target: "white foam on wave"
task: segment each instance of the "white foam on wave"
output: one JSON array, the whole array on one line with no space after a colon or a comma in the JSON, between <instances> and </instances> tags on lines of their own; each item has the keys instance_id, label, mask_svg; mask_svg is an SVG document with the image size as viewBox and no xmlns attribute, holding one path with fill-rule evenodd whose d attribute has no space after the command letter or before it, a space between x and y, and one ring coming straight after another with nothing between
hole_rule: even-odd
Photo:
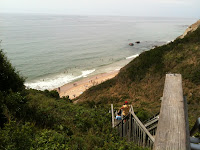
<instances>
[{"instance_id":1,"label":"white foam on wave","mask_svg":"<svg viewBox=\"0 0 200 150\"><path fill-rule=\"evenodd\" d=\"M48 78L42 79L36 81L30 82L26 82L25 85L28 89L29 88L40 90L44 90L46 89L51 90L56 88L73 81L83 77L87 77L87 76L95 71L95 69L91 70L88 70L82 71L82 74L78 76L67 75L65 74L56 75L56 76L52 78Z\"/></svg>"},{"instance_id":2,"label":"white foam on wave","mask_svg":"<svg viewBox=\"0 0 200 150\"><path fill-rule=\"evenodd\" d=\"M137 54L127 57L126 58L126 59L130 59L135 58L139 56L139 54Z\"/></svg>"},{"instance_id":3,"label":"white foam on wave","mask_svg":"<svg viewBox=\"0 0 200 150\"><path fill-rule=\"evenodd\" d=\"M92 70L90 70L82 71L82 75L80 76L84 77L88 77L86 76L94 72L96 70L94 69Z\"/></svg>"},{"instance_id":4,"label":"white foam on wave","mask_svg":"<svg viewBox=\"0 0 200 150\"><path fill-rule=\"evenodd\" d=\"M171 42L172 41L168 41L166 42L167 44Z\"/></svg>"},{"instance_id":5,"label":"white foam on wave","mask_svg":"<svg viewBox=\"0 0 200 150\"><path fill-rule=\"evenodd\" d=\"M118 68L116 69L114 70L117 71L118 71L122 68Z\"/></svg>"},{"instance_id":6,"label":"white foam on wave","mask_svg":"<svg viewBox=\"0 0 200 150\"><path fill-rule=\"evenodd\" d=\"M170 40L172 41L168 41L166 42L167 44L171 42L174 42L174 40Z\"/></svg>"}]
</instances>

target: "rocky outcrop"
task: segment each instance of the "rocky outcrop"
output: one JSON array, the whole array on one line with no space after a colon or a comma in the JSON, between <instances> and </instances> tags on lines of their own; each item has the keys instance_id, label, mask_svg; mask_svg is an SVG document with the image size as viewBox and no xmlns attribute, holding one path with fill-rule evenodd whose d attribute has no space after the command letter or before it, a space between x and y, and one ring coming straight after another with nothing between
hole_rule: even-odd
<instances>
[{"instance_id":1,"label":"rocky outcrop","mask_svg":"<svg viewBox=\"0 0 200 150\"><path fill-rule=\"evenodd\" d=\"M129 46L134 46L134 44L133 43L129 43Z\"/></svg>"},{"instance_id":2,"label":"rocky outcrop","mask_svg":"<svg viewBox=\"0 0 200 150\"><path fill-rule=\"evenodd\" d=\"M141 42L139 41L134 42L138 44Z\"/></svg>"},{"instance_id":3,"label":"rocky outcrop","mask_svg":"<svg viewBox=\"0 0 200 150\"><path fill-rule=\"evenodd\" d=\"M200 20L197 21L197 22L188 27L184 33L182 33L184 34L178 37L178 38L182 39L183 38L189 33L187 32L192 32L196 30L200 25Z\"/></svg>"}]
</instances>

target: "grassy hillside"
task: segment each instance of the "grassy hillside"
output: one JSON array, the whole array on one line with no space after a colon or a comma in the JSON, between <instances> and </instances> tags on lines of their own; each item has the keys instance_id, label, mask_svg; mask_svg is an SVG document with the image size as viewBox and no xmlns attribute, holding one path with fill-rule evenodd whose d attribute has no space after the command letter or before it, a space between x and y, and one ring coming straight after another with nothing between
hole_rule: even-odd
<instances>
[{"instance_id":1,"label":"grassy hillside","mask_svg":"<svg viewBox=\"0 0 200 150\"><path fill-rule=\"evenodd\" d=\"M142 53L142 54L120 70L120 72L115 78L105 82L101 84L91 88L79 97L79 101L93 101L97 104L102 103L113 103L118 105L123 103L125 99L130 102L133 106L136 112L146 112L146 117L159 112L160 106L160 97L162 97L163 90L164 86L165 74L169 72L172 73L178 73L182 74L183 78L183 85L184 95L187 96L187 101L189 105L189 113L190 125L194 122L200 114L200 50L200 27L194 32L188 34L182 39L177 39L173 42L166 45L161 46Z\"/></svg>"},{"instance_id":2,"label":"grassy hillside","mask_svg":"<svg viewBox=\"0 0 200 150\"><path fill-rule=\"evenodd\" d=\"M132 143L129 143L119 137L114 129L111 128L111 114L108 113L109 107L105 105L95 105L92 103L84 103L76 105L71 102L67 97L60 99L58 93L55 91L49 91L25 90L23 83L24 81L11 65L1 50L0 55L1 64L0 65L0 81L1 85L0 92L0 150L42 150L46 149L51 150L89 150L93 149L100 150L106 150L110 149L114 150L121 149L133 149L138 150L143 149L136 146Z\"/></svg>"}]
</instances>

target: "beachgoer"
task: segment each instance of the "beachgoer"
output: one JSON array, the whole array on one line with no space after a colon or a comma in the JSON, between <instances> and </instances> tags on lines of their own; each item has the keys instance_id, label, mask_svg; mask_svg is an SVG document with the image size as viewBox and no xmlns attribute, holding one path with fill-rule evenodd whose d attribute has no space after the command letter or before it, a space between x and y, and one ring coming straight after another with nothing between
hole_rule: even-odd
<instances>
[{"instance_id":1,"label":"beachgoer","mask_svg":"<svg viewBox=\"0 0 200 150\"><path fill-rule=\"evenodd\" d=\"M60 92L60 87L58 87L58 92Z\"/></svg>"},{"instance_id":2,"label":"beachgoer","mask_svg":"<svg viewBox=\"0 0 200 150\"><path fill-rule=\"evenodd\" d=\"M129 108L128 103L126 100L125 103L120 109L124 110L122 112L123 117L126 117L124 116L128 115L129 111L130 106Z\"/></svg>"},{"instance_id":3,"label":"beachgoer","mask_svg":"<svg viewBox=\"0 0 200 150\"><path fill-rule=\"evenodd\" d=\"M119 112L118 113L115 119L118 120L122 120L121 115Z\"/></svg>"}]
</instances>

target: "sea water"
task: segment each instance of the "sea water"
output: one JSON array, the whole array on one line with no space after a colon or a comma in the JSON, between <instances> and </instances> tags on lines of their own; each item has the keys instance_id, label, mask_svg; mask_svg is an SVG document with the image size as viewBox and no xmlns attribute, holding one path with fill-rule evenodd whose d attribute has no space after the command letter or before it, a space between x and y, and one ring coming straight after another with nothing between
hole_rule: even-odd
<instances>
[{"instance_id":1,"label":"sea water","mask_svg":"<svg viewBox=\"0 0 200 150\"><path fill-rule=\"evenodd\" d=\"M70 82L92 75L118 70L140 54L142 52L150 49L157 45L165 44L169 41L173 40L184 32L187 27L196 21L195 19L175 18L138 17L97 16L78 16L58 15L26 14L0 14L0 34L1 46L9 59L13 65L26 79L25 85L29 88L33 88L41 90L48 89L50 90L58 87ZM134 43L134 46L129 46L129 43ZM135 41L140 41L140 44L136 44Z\"/></svg>"}]
</instances>

